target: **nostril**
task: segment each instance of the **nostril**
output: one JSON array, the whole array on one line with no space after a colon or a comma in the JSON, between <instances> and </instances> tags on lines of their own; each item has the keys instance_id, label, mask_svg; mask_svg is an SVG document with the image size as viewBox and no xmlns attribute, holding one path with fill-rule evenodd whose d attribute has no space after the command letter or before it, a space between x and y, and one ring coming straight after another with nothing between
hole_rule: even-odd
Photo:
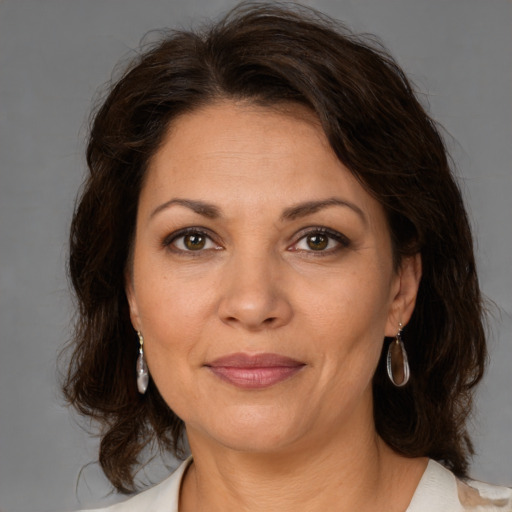
<instances>
[{"instance_id":1,"label":"nostril","mask_svg":"<svg viewBox=\"0 0 512 512\"><path fill-rule=\"evenodd\" d=\"M273 329L285 324L293 317L291 307L284 295L277 293L268 286L264 287L260 284L251 282L242 287L239 281L235 281L224 293L218 304L217 314L222 322L233 327L242 327L254 331L264 328Z\"/></svg>"}]
</instances>

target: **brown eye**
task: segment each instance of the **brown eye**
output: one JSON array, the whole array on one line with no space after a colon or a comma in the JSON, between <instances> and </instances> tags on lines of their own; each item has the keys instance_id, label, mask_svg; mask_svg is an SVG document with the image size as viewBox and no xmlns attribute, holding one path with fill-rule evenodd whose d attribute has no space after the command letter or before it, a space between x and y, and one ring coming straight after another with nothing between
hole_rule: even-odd
<instances>
[{"instance_id":1,"label":"brown eye","mask_svg":"<svg viewBox=\"0 0 512 512\"><path fill-rule=\"evenodd\" d=\"M327 235L316 233L317 234L307 235L306 240L307 245L311 250L316 251L320 251L326 249L329 243L329 238Z\"/></svg>"},{"instance_id":2,"label":"brown eye","mask_svg":"<svg viewBox=\"0 0 512 512\"><path fill-rule=\"evenodd\" d=\"M312 227L301 237L292 245L287 249L291 251L297 251L315 253L319 256L334 254L343 249L348 248L351 244L350 240L343 234L335 230L320 226L318 227Z\"/></svg>"},{"instance_id":3,"label":"brown eye","mask_svg":"<svg viewBox=\"0 0 512 512\"><path fill-rule=\"evenodd\" d=\"M200 254L207 253L214 250L222 250L222 245L215 243L211 235L201 229L191 228L186 228L172 233L162 241L163 246L168 248L172 252L176 254L189 254L196 253L195 255L199 256Z\"/></svg>"},{"instance_id":4,"label":"brown eye","mask_svg":"<svg viewBox=\"0 0 512 512\"><path fill-rule=\"evenodd\" d=\"M184 246L189 250L193 251L200 250L204 248L206 244L206 237L199 233L184 235L183 240Z\"/></svg>"}]
</instances>

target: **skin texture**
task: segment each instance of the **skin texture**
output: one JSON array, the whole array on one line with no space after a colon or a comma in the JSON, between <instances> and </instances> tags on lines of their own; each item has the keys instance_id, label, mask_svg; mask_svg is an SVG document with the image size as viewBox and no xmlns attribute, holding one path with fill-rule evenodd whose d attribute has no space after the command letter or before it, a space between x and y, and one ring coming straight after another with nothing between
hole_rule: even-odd
<instances>
[{"instance_id":1,"label":"skin texture","mask_svg":"<svg viewBox=\"0 0 512 512\"><path fill-rule=\"evenodd\" d=\"M425 460L398 457L378 438L373 424L371 383L385 336L395 336L399 322L406 324L412 312L421 273L419 256L405 259L398 270L394 269L389 231L383 209L335 157L313 115L301 107L266 108L243 103L219 102L176 119L151 162L140 197L132 266L126 281L133 327L143 333L150 374L168 405L184 420L194 461L183 482L180 510L300 510L375 510L375 506L406 508L424 468ZM238 354L276 354L299 362L300 369L278 383L246 389L219 377L210 366L217 358Z\"/></svg>"}]
</instances>

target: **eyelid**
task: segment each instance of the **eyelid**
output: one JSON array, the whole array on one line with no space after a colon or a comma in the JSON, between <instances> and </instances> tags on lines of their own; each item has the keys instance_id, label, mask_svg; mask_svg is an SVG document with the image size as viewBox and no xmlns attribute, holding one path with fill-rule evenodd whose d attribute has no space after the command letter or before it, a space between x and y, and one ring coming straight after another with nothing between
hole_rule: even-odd
<instances>
[{"instance_id":1,"label":"eyelid","mask_svg":"<svg viewBox=\"0 0 512 512\"><path fill-rule=\"evenodd\" d=\"M332 253L342 248L348 248L351 244L350 239L338 231L324 226L309 226L302 229L293 236L294 241L287 249L289 251L299 251L315 253L319 255ZM161 245L165 248L180 253L192 254L196 253L196 255L202 252L223 249L222 244L218 241L218 237L207 228L196 226L189 226L172 232L163 238ZM191 234L195 234L203 236L209 239L217 247L206 249L202 249L195 251L181 249L173 245L176 240ZM319 234L324 235L337 242L338 246L329 249L316 251L312 249L308 250L296 248L300 241L308 236Z\"/></svg>"},{"instance_id":2,"label":"eyelid","mask_svg":"<svg viewBox=\"0 0 512 512\"><path fill-rule=\"evenodd\" d=\"M289 251L298 251L303 249L295 249L299 242L308 236L316 234L321 234L329 237L337 242L339 246L329 249L316 251L312 249L310 250L302 250L306 252L316 253L318 255L331 253L341 248L348 248L351 244L350 239L345 235L334 229L323 226L310 226L300 230L294 237L295 241L288 248Z\"/></svg>"},{"instance_id":3,"label":"eyelid","mask_svg":"<svg viewBox=\"0 0 512 512\"><path fill-rule=\"evenodd\" d=\"M218 241L216 236L207 228L196 226L189 226L191 227L182 228L175 231L164 237L161 243L164 248L177 252L190 254L199 253L212 250L218 250L222 248L221 244ZM213 249L203 249L195 251L180 249L173 245L174 241L191 234L195 234L203 236L212 241L217 246Z\"/></svg>"}]
</instances>

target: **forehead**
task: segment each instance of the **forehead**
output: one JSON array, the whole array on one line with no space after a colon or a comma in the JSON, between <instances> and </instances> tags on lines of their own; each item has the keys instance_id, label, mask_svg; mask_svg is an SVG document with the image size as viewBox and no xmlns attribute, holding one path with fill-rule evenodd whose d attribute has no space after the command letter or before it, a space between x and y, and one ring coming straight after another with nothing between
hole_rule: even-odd
<instances>
[{"instance_id":1,"label":"forehead","mask_svg":"<svg viewBox=\"0 0 512 512\"><path fill-rule=\"evenodd\" d=\"M196 162L200 159L209 158L214 160L231 159L250 160L258 159L260 163L269 160L282 159L314 149L316 155L335 157L330 147L316 115L308 109L300 105L292 104L269 107L242 102L223 101L211 104L180 116L173 120L159 149L151 160L149 169L168 165L171 160L178 161Z\"/></svg>"},{"instance_id":2,"label":"forehead","mask_svg":"<svg viewBox=\"0 0 512 512\"><path fill-rule=\"evenodd\" d=\"M296 105L287 105L269 108L250 104L225 101L213 104L183 115L173 121L159 149L151 160L142 193L141 202L164 202L170 199L169 195L218 201L228 205L259 209L294 202L321 200L340 194L347 200L356 201L366 208L374 209L379 207L350 172L337 158L331 148L316 116L307 108Z\"/></svg>"}]
</instances>

